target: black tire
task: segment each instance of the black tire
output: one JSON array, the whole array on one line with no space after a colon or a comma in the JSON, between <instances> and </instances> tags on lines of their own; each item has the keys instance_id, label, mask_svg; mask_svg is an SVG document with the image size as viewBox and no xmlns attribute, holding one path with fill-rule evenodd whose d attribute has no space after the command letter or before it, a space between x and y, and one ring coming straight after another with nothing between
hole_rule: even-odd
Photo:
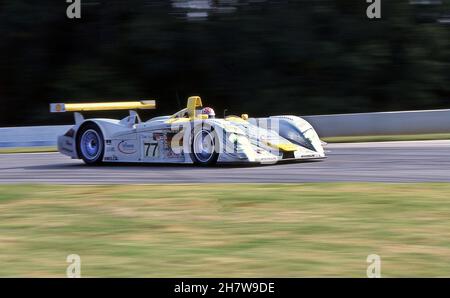
<instances>
[{"instance_id":1,"label":"black tire","mask_svg":"<svg viewBox=\"0 0 450 298\"><path fill-rule=\"evenodd\" d=\"M92 123L85 123L79 130L77 134L76 143L77 151L80 158L88 165L98 165L102 163L104 154L105 147L104 138L102 133L100 129L96 124Z\"/></svg>"},{"instance_id":2,"label":"black tire","mask_svg":"<svg viewBox=\"0 0 450 298\"><path fill-rule=\"evenodd\" d=\"M213 128L200 127L202 128L192 129L191 138L191 158L196 165L205 166L211 166L216 164L219 156L219 152L218 147L219 149L218 138L216 133ZM199 140L200 134L202 134L202 139L205 133L209 139L210 138L212 142L212 147L214 151L203 154L199 152L196 152L196 144Z\"/></svg>"}]
</instances>

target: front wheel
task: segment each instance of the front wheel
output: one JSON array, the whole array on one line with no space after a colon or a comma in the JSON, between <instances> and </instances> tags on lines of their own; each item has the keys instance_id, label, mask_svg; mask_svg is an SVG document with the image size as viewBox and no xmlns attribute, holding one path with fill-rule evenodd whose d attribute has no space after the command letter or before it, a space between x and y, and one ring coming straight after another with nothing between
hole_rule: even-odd
<instances>
[{"instance_id":1,"label":"front wheel","mask_svg":"<svg viewBox=\"0 0 450 298\"><path fill-rule=\"evenodd\" d=\"M219 146L217 136L214 130L211 130L204 128L192 131L192 137L191 152L192 159L194 163L203 166L207 166L216 164L219 156L218 150Z\"/></svg>"},{"instance_id":2,"label":"front wheel","mask_svg":"<svg viewBox=\"0 0 450 298\"><path fill-rule=\"evenodd\" d=\"M97 124L89 123L81 127L81 128L77 135L77 149L80 156L86 164L91 165L96 165L102 163L104 152L104 142L103 135Z\"/></svg>"}]
</instances>

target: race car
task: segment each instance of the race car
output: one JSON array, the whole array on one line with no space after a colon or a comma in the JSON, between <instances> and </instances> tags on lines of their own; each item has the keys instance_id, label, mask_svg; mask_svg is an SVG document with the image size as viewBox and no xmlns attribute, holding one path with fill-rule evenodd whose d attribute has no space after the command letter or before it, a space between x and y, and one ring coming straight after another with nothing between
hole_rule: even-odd
<instances>
[{"instance_id":1,"label":"race car","mask_svg":"<svg viewBox=\"0 0 450 298\"><path fill-rule=\"evenodd\" d=\"M156 104L154 100L130 102L76 103L56 103L50 105L50 112L75 112L75 125L57 140L58 151L75 159L81 159L88 165L96 165L104 162L151 163L172 163L195 164L202 166L229 163L243 163L272 164L281 161L294 161L326 158L322 144L313 127L305 120L296 116L273 116L265 118L250 118L245 113L240 116L230 115L220 119L215 117L213 108L203 107L200 96L193 96L188 98L186 107L172 115L155 117L147 121L142 121L136 110L143 109L156 109ZM129 115L121 120L97 118L85 119L81 112L96 111L101 110L129 110Z\"/></svg>"}]
</instances>

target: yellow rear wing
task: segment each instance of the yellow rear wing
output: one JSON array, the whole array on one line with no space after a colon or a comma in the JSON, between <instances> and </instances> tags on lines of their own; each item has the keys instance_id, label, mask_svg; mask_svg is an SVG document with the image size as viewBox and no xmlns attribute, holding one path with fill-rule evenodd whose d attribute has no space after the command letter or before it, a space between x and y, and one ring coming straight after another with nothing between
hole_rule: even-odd
<instances>
[{"instance_id":1,"label":"yellow rear wing","mask_svg":"<svg viewBox=\"0 0 450 298\"><path fill-rule=\"evenodd\" d=\"M147 109L156 109L156 104L155 100L142 100L144 101L126 102L113 102L91 103L54 103L50 104L50 112L54 113L67 112L97 111L116 110L124 110Z\"/></svg>"}]
</instances>

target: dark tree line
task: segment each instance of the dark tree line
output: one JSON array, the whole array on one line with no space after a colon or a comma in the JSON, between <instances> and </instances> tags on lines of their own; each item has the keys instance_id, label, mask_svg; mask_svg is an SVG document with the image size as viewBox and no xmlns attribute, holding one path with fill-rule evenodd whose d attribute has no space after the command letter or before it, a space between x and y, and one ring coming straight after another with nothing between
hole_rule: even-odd
<instances>
[{"instance_id":1,"label":"dark tree line","mask_svg":"<svg viewBox=\"0 0 450 298\"><path fill-rule=\"evenodd\" d=\"M447 4L432 7L412 5L407 1L382 1L382 20L369 20L366 16L366 0L300 1L268 0L264 2L240 1L205 1L209 7L197 8L179 4L184 1L132 0L82 0L82 19L68 19L65 13L67 5L64 0L3 0L0 4L0 74L1 126L58 123L70 123L71 115L57 116L48 114L48 103L58 101L156 98L159 105L157 112L147 112L148 116L172 113L183 105L187 96L197 94L204 98L204 103L215 108L219 114L227 107L231 113L247 112L251 115L344 113L391 110L450 108L450 27L437 19L445 15Z\"/></svg>"}]
</instances>

